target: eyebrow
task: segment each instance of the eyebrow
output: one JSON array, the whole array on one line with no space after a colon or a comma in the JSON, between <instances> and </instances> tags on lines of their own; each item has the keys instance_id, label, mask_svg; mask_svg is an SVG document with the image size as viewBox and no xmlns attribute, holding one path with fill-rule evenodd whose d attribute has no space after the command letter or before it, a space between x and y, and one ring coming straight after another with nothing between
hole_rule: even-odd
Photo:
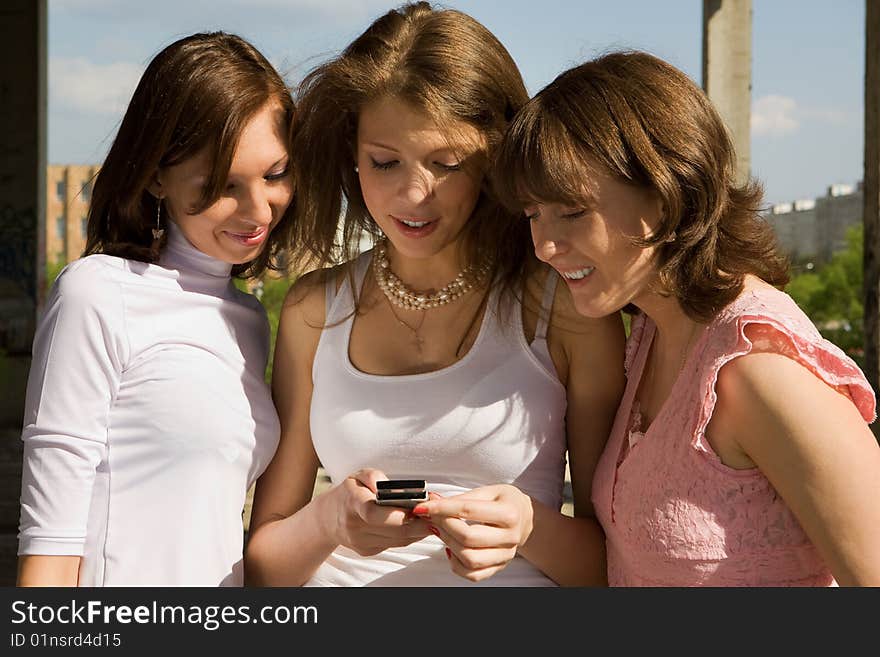
<instances>
[{"instance_id":1,"label":"eyebrow","mask_svg":"<svg viewBox=\"0 0 880 657\"><path fill-rule=\"evenodd\" d=\"M396 148L380 142L370 141L365 143L366 146L372 146L391 151L396 152L400 152Z\"/></svg>"},{"instance_id":2,"label":"eyebrow","mask_svg":"<svg viewBox=\"0 0 880 657\"><path fill-rule=\"evenodd\" d=\"M380 142L372 141L366 141L363 145L376 147L396 153L401 152L397 148ZM442 152L447 152L455 154L455 146L451 145L447 145L434 149L427 154L432 155Z\"/></svg>"}]
</instances>

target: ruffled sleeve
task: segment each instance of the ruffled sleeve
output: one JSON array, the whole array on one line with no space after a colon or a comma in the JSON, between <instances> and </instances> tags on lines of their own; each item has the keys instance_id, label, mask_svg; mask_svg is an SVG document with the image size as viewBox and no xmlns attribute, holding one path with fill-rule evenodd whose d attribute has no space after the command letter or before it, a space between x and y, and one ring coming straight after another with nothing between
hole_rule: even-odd
<instances>
[{"instance_id":1,"label":"ruffled sleeve","mask_svg":"<svg viewBox=\"0 0 880 657\"><path fill-rule=\"evenodd\" d=\"M871 424L876 418L876 398L873 390L857 364L837 346L823 337L809 319L786 294L777 291L779 298L750 304L746 311L719 325L713 340L716 344L714 361L709 371L709 379L696 436L698 447L717 400L715 386L720 368L734 358L750 353L778 353L798 362L827 384L850 399L866 422Z\"/></svg>"}]
</instances>

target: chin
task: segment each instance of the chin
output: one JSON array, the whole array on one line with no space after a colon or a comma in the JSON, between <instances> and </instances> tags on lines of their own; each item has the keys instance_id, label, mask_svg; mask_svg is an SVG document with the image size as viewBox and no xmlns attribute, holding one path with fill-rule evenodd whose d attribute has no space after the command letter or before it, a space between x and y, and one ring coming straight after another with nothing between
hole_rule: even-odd
<instances>
[{"instance_id":1,"label":"chin","mask_svg":"<svg viewBox=\"0 0 880 657\"><path fill-rule=\"evenodd\" d=\"M623 307L618 305L600 301L594 298L589 299L574 299L574 305L577 312L582 316L595 319L605 317L619 310Z\"/></svg>"},{"instance_id":2,"label":"chin","mask_svg":"<svg viewBox=\"0 0 880 657\"><path fill-rule=\"evenodd\" d=\"M398 239L397 242L389 238L389 242L397 253L407 258L419 259L422 258L428 258L441 252L447 244L435 242L431 243L427 242L414 243L408 240L402 240Z\"/></svg>"}]
</instances>

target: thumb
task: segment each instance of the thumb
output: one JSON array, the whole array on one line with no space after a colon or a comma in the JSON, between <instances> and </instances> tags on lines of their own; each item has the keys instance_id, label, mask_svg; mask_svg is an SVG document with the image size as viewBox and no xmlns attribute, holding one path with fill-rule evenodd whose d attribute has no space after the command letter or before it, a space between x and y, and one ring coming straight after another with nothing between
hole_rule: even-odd
<instances>
[{"instance_id":1,"label":"thumb","mask_svg":"<svg viewBox=\"0 0 880 657\"><path fill-rule=\"evenodd\" d=\"M389 478L381 470L369 468L365 468L354 473L350 476L364 486L368 488L375 494L377 490L376 482L386 480Z\"/></svg>"}]
</instances>

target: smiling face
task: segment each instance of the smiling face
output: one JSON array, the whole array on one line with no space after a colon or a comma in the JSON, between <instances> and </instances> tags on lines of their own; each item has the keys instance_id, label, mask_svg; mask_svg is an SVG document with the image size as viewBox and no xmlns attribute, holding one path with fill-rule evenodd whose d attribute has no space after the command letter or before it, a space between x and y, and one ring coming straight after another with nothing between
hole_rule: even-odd
<instances>
[{"instance_id":1,"label":"smiling face","mask_svg":"<svg viewBox=\"0 0 880 657\"><path fill-rule=\"evenodd\" d=\"M366 105L359 114L356 153L362 195L368 211L399 254L413 258L427 258L442 252L456 243L478 200L482 178L474 175L464 161L477 151L481 142L480 132L466 124L455 124L453 129L464 138L455 141L461 146L453 147L449 139L428 116L398 99L383 97Z\"/></svg>"},{"instance_id":2,"label":"smiling face","mask_svg":"<svg viewBox=\"0 0 880 657\"><path fill-rule=\"evenodd\" d=\"M663 206L658 196L649 190L631 185L605 173L596 173L592 167L583 171L590 189L581 202L571 206L558 203L536 203L526 206L525 213L529 218L537 257L554 267L562 276L571 291L578 312L589 317L602 317L643 299L654 292L657 270L653 261L656 247L643 248L632 244L632 238L643 238L652 234L659 224Z\"/></svg>"},{"instance_id":3,"label":"smiling face","mask_svg":"<svg viewBox=\"0 0 880 657\"><path fill-rule=\"evenodd\" d=\"M153 195L163 199L163 206L189 242L203 253L230 264L240 264L253 260L262 250L271 231L281 218L292 198L293 188L289 167L284 112L277 103L270 102L255 114L243 130L234 153L224 190L214 203L196 214L192 211L198 205L212 168L211 153L206 150L178 164L160 169L150 189Z\"/></svg>"}]
</instances>

